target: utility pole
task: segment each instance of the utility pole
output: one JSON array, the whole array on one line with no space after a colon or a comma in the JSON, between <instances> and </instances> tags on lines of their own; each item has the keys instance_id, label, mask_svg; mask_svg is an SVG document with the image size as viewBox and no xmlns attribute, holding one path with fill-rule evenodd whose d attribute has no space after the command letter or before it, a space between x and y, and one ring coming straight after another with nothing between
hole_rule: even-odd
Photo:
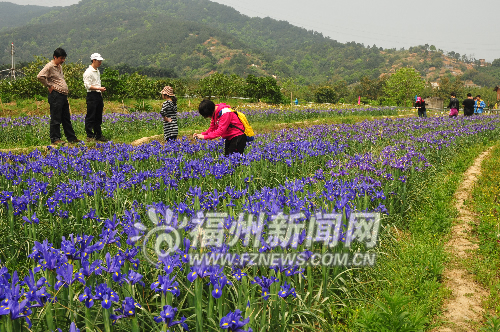
<instances>
[{"instance_id":1,"label":"utility pole","mask_svg":"<svg viewBox=\"0 0 500 332\"><path fill-rule=\"evenodd\" d=\"M14 45L15 44L11 43L11 78L15 80L15 68L14 53L15 55Z\"/></svg>"}]
</instances>

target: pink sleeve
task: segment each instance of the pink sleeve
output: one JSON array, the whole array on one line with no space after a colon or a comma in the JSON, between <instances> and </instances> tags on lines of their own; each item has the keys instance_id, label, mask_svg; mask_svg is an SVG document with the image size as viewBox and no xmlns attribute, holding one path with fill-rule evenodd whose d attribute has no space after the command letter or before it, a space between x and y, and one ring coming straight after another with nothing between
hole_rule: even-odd
<instances>
[{"instance_id":1,"label":"pink sleeve","mask_svg":"<svg viewBox=\"0 0 500 332\"><path fill-rule=\"evenodd\" d=\"M213 127L211 125L210 129L205 133L202 134L205 135L205 139L214 139L221 136L226 132L231 121L230 116L231 112L230 112L221 116L219 120L218 127L215 131L215 125L213 130L209 130Z\"/></svg>"},{"instance_id":2,"label":"pink sleeve","mask_svg":"<svg viewBox=\"0 0 500 332\"><path fill-rule=\"evenodd\" d=\"M201 133L201 134L206 135L211 132L215 131L216 127L214 118L212 118L211 121L209 129L206 131Z\"/></svg>"}]
</instances>

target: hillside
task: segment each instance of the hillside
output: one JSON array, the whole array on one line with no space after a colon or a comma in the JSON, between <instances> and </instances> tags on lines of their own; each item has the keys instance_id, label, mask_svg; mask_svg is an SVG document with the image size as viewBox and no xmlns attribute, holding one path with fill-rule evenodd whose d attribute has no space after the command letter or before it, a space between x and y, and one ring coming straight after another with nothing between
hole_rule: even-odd
<instances>
[{"instance_id":1,"label":"hillside","mask_svg":"<svg viewBox=\"0 0 500 332\"><path fill-rule=\"evenodd\" d=\"M22 26L29 23L33 19L38 17L53 10L58 7L47 7L31 5L19 5L7 2L0 2L0 31L4 31L8 29Z\"/></svg>"},{"instance_id":2,"label":"hillside","mask_svg":"<svg viewBox=\"0 0 500 332\"><path fill-rule=\"evenodd\" d=\"M32 61L34 56L42 55L49 58L56 47L64 47L69 53L69 61L87 61L90 53L99 52L105 56L107 65L123 65L157 68L167 72L173 77L200 78L215 71L243 76L250 74L298 78L305 83L319 83L329 80L344 80L348 83L357 82L364 76L374 79L403 66L412 65L431 82L443 76L454 76L472 70L473 65L447 56L438 51L430 51L428 45L416 47L406 50L384 49L352 42L343 44L323 36L319 33L294 26L287 22L274 20L270 18L251 18L241 14L232 8L206 0L82 0L79 4L54 9L32 20L30 24L0 32L0 46L15 42L17 61ZM0 65L10 63L9 53L3 52L0 61Z\"/></svg>"}]
</instances>

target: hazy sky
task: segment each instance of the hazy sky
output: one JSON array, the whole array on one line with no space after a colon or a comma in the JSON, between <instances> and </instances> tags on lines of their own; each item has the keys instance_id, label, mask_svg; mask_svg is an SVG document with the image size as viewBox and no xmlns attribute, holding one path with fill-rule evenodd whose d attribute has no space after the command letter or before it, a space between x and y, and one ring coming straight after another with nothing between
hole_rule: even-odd
<instances>
[{"instance_id":1,"label":"hazy sky","mask_svg":"<svg viewBox=\"0 0 500 332\"><path fill-rule=\"evenodd\" d=\"M353 41L367 45L388 48L407 48L411 46L429 44L445 51L453 51L489 61L500 58L500 31L498 23L500 19L500 2L496 0L457 0L453 1L433 0L410 1L406 0L384 0L380 1L360 0L254 0L250 1L236 0L216 0L215 2L227 5L248 16L269 17L280 20L285 20L294 25L320 32L324 35L341 42ZM66 6L80 2L76 0L10 0L15 3L48 6Z\"/></svg>"}]
</instances>

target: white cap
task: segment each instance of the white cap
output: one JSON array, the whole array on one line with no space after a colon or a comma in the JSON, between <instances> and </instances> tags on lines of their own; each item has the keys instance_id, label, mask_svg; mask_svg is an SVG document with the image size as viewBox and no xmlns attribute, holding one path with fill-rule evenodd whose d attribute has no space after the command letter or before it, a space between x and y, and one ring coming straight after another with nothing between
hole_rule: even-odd
<instances>
[{"instance_id":1,"label":"white cap","mask_svg":"<svg viewBox=\"0 0 500 332\"><path fill-rule=\"evenodd\" d=\"M93 53L90 58L92 59L90 60L96 60L100 61L104 60L100 54L98 53Z\"/></svg>"}]
</instances>

